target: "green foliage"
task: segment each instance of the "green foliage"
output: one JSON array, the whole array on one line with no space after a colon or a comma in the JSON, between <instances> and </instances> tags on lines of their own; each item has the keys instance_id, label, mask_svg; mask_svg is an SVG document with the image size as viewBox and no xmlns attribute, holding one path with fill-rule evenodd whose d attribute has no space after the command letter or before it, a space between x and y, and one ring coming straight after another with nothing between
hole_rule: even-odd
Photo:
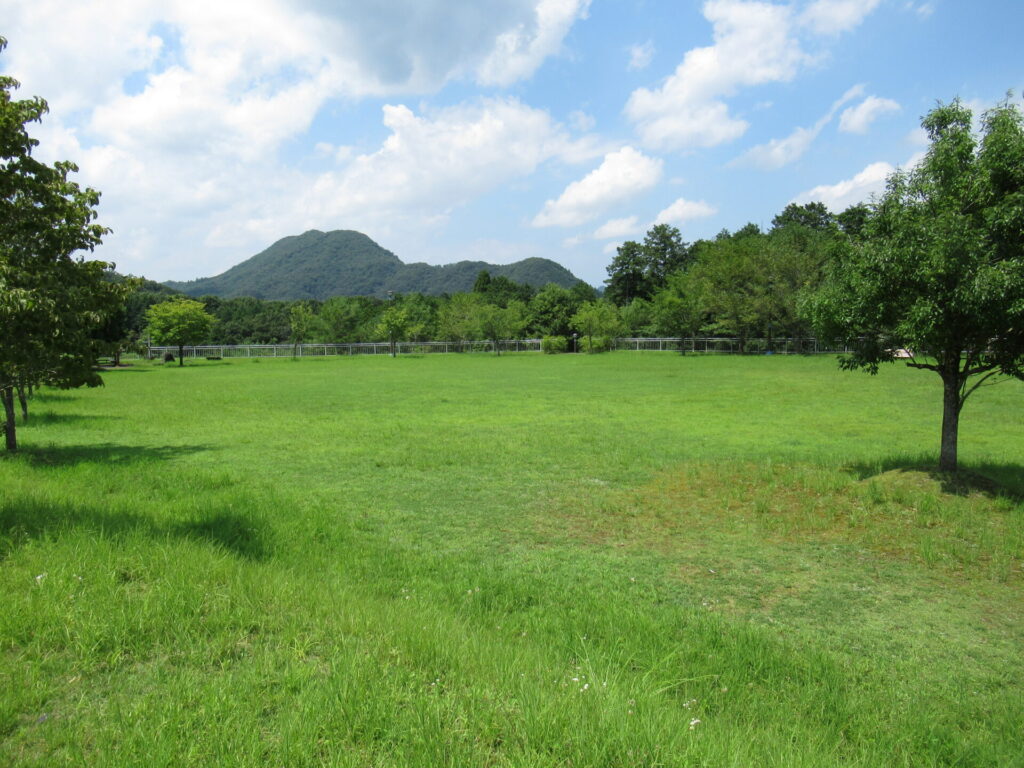
<instances>
[{"instance_id":1,"label":"green foliage","mask_svg":"<svg viewBox=\"0 0 1024 768\"><path fill-rule=\"evenodd\" d=\"M578 341L580 353L593 354L606 352L614 350L615 337L606 336L582 336Z\"/></svg>"},{"instance_id":2,"label":"green foliage","mask_svg":"<svg viewBox=\"0 0 1024 768\"><path fill-rule=\"evenodd\" d=\"M706 285L698 270L692 269L686 272L678 272L669 276L665 287L654 296L653 310L657 332L667 336L680 337L695 336L699 333L708 303L704 298L703 291Z\"/></svg>"},{"instance_id":3,"label":"green foliage","mask_svg":"<svg viewBox=\"0 0 1024 768\"><path fill-rule=\"evenodd\" d=\"M849 239L831 261L826 284L806 305L821 336L849 345L853 351L842 364L876 373L880 365L910 351L909 365L938 372L944 384L941 469L952 472L957 466L957 434L959 413L967 397L982 383L996 374L1024 378L1024 180L1024 127L1018 107L1007 102L984 114L981 141L971 133L972 112L958 101L936 107L921 121L932 142L924 159L916 168L895 172L888 180L885 195L870 209L859 241Z\"/></svg>"},{"instance_id":4,"label":"green foliage","mask_svg":"<svg viewBox=\"0 0 1024 768\"><path fill-rule=\"evenodd\" d=\"M692 257L691 249L682 240L678 229L666 224L656 224L646 234L643 244L628 240L617 249L617 254L607 268L609 277L606 281L605 298L620 306L627 305L635 299L649 299L662 288L669 274L686 268Z\"/></svg>"},{"instance_id":5,"label":"green foliage","mask_svg":"<svg viewBox=\"0 0 1024 768\"><path fill-rule=\"evenodd\" d=\"M386 339L389 343L392 358L396 355L396 343L407 338L410 323L408 310L399 304L390 303L380 317L376 332L379 337Z\"/></svg>"},{"instance_id":6,"label":"green foliage","mask_svg":"<svg viewBox=\"0 0 1024 768\"><path fill-rule=\"evenodd\" d=\"M432 295L469 291L481 270L487 270L493 278L539 287L551 281L569 288L579 281L565 268L547 259L532 258L508 265L490 265L483 262L464 261L443 266L431 266L423 263L403 264L396 255L384 249L364 234L347 230L327 232L312 230L301 235L283 238L262 252L216 276L187 282L169 282L169 287L195 297L210 293L226 298L248 296L262 299L285 300L325 300L337 296L385 296L389 290L396 294L415 292Z\"/></svg>"},{"instance_id":7,"label":"green foliage","mask_svg":"<svg viewBox=\"0 0 1024 768\"><path fill-rule=\"evenodd\" d=\"M529 327L538 335L568 336L571 332L571 319L583 302L577 292L549 282L531 300L528 307ZM585 300L593 300L592 296Z\"/></svg>"},{"instance_id":8,"label":"green foliage","mask_svg":"<svg viewBox=\"0 0 1024 768\"><path fill-rule=\"evenodd\" d=\"M473 340L477 330L477 316L480 308L485 303L479 294L467 293L458 293L450 297L438 312L438 334L442 339L454 342Z\"/></svg>"},{"instance_id":9,"label":"green foliage","mask_svg":"<svg viewBox=\"0 0 1024 768\"><path fill-rule=\"evenodd\" d=\"M328 342L337 343L371 341L374 337L380 314L384 311L384 304L381 300L370 297L339 297L328 298L322 305L320 315L325 331L325 337Z\"/></svg>"},{"instance_id":10,"label":"green foliage","mask_svg":"<svg viewBox=\"0 0 1024 768\"><path fill-rule=\"evenodd\" d=\"M291 340L296 346L312 339L320 329L319 319L308 302L296 302L290 308L289 312L291 331Z\"/></svg>"},{"instance_id":11,"label":"green foliage","mask_svg":"<svg viewBox=\"0 0 1024 768\"><path fill-rule=\"evenodd\" d=\"M177 297L172 300L153 305L146 312L149 333L153 341L159 345L177 346L179 350L179 365L183 365L183 347L197 345L207 341L216 319L207 312L203 303L181 297Z\"/></svg>"},{"instance_id":12,"label":"green foliage","mask_svg":"<svg viewBox=\"0 0 1024 768\"><path fill-rule=\"evenodd\" d=\"M546 354L558 354L567 352L569 347L569 341L567 337L563 336L549 336L542 337L541 344L542 352Z\"/></svg>"},{"instance_id":13,"label":"green foliage","mask_svg":"<svg viewBox=\"0 0 1024 768\"><path fill-rule=\"evenodd\" d=\"M94 368L106 326L112 325L132 285L113 279L111 264L74 258L75 251L92 250L108 230L94 222L100 194L91 188L83 189L68 177L78 169L72 162L57 162L51 167L32 156L38 141L29 135L28 124L40 121L48 107L41 98L18 100L11 98L19 83L10 77L0 76L0 400L4 405L6 449L13 451L17 446L13 401L14 391L46 383L68 388L102 383ZM6 47L6 40L0 37L0 52ZM116 335L116 329L108 327L109 335Z\"/></svg>"},{"instance_id":14,"label":"green foliage","mask_svg":"<svg viewBox=\"0 0 1024 768\"><path fill-rule=\"evenodd\" d=\"M502 275L492 277L487 270L483 270L478 275L473 287L473 292L482 295L487 302L503 307L507 306L510 301L516 300L525 303L531 300L535 292L530 285L517 283Z\"/></svg>"},{"instance_id":15,"label":"green foliage","mask_svg":"<svg viewBox=\"0 0 1024 768\"><path fill-rule=\"evenodd\" d=\"M641 298L637 298L628 304L620 308L620 316L622 321L621 330L624 335L638 337L653 335L655 330L655 310L654 305L651 301Z\"/></svg>"},{"instance_id":16,"label":"green foliage","mask_svg":"<svg viewBox=\"0 0 1024 768\"><path fill-rule=\"evenodd\" d=\"M803 205L795 203L788 204L782 212L773 218L772 225L773 230L794 226L802 227L823 232L828 231L836 226L836 218L822 202L811 202Z\"/></svg>"},{"instance_id":17,"label":"green foliage","mask_svg":"<svg viewBox=\"0 0 1024 768\"><path fill-rule=\"evenodd\" d=\"M607 300L600 300L586 304L572 317L572 325L585 338L581 339L581 348L589 352L595 352L606 351L607 347L603 346L601 339L607 337L615 337L622 331L622 321L616 306ZM585 339L586 345L582 344Z\"/></svg>"}]
</instances>

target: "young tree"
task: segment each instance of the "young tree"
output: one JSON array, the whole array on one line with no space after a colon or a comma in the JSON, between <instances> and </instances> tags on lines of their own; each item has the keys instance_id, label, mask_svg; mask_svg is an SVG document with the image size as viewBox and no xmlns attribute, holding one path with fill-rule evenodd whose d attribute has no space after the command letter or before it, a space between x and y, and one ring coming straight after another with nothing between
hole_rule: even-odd
<instances>
[{"instance_id":1,"label":"young tree","mask_svg":"<svg viewBox=\"0 0 1024 768\"><path fill-rule=\"evenodd\" d=\"M598 351L594 344L594 337L605 338L616 336L621 327L621 319L617 307L608 301L601 300L587 303L572 317L572 326L587 338L586 348L588 352Z\"/></svg>"},{"instance_id":2,"label":"young tree","mask_svg":"<svg viewBox=\"0 0 1024 768\"><path fill-rule=\"evenodd\" d=\"M215 318L205 311L205 305L201 302L181 297L177 297L172 300L151 306L146 313L149 332L156 344L177 346L179 351L179 366L183 365L183 351L185 346L192 346L203 342L210 334Z\"/></svg>"},{"instance_id":3,"label":"young tree","mask_svg":"<svg viewBox=\"0 0 1024 768\"><path fill-rule=\"evenodd\" d=\"M307 301L297 301L290 307L289 314L291 333L291 339L294 346L294 353L298 353L299 345L310 339L314 333L319 319Z\"/></svg>"},{"instance_id":4,"label":"young tree","mask_svg":"<svg viewBox=\"0 0 1024 768\"><path fill-rule=\"evenodd\" d=\"M849 345L853 352L841 361L842 367L877 373L880 363L893 361L901 350L911 350L910 367L937 372L943 382L943 412L939 469L946 472L956 472L959 415L966 400L980 385L1000 374L1024 380L1024 129L1019 108L1006 102L983 115L980 143L971 131L972 113L958 101L935 107L921 122L931 141L925 159L914 169L896 172L888 178L886 193L872 207L862 232L863 242L849 242L831 265L825 286L809 301L807 309L822 336Z\"/></svg>"},{"instance_id":5,"label":"young tree","mask_svg":"<svg viewBox=\"0 0 1024 768\"><path fill-rule=\"evenodd\" d=\"M476 306L473 324L479 337L491 341L495 354L500 355L499 342L503 339L518 337L526 326L526 305L520 300L511 300L506 308L487 303L481 303Z\"/></svg>"},{"instance_id":6,"label":"young tree","mask_svg":"<svg viewBox=\"0 0 1024 768\"><path fill-rule=\"evenodd\" d=\"M408 331L409 323L409 315L404 307L391 303L381 316L377 328L377 334L388 340L391 357L396 357L396 348L397 342L405 339Z\"/></svg>"},{"instance_id":7,"label":"young tree","mask_svg":"<svg viewBox=\"0 0 1024 768\"><path fill-rule=\"evenodd\" d=\"M94 386L103 383L95 370L98 346L94 337L101 324L122 306L130 288L110 279L112 264L73 258L75 251L93 249L108 230L94 223L99 193L67 179L78 168L70 162L59 162L50 167L31 156L39 142L28 135L27 124L40 121L48 106L42 99L14 100L12 94L19 84L10 77L0 77L0 393L5 419L5 443L8 451L17 450L14 393L44 382L61 387ZM0 52L6 47L6 40L0 37Z\"/></svg>"}]
</instances>

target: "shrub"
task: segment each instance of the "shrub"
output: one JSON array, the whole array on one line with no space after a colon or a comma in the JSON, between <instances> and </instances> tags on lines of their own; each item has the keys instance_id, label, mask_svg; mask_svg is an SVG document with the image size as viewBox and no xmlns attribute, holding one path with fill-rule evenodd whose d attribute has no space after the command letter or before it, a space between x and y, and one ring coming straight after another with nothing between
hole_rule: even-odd
<instances>
[{"instance_id":1,"label":"shrub","mask_svg":"<svg viewBox=\"0 0 1024 768\"><path fill-rule=\"evenodd\" d=\"M606 336L594 336L591 343L590 337L584 336L579 337L579 348L582 353L598 353L610 351L614 348L614 338Z\"/></svg>"},{"instance_id":2,"label":"shrub","mask_svg":"<svg viewBox=\"0 0 1024 768\"><path fill-rule=\"evenodd\" d=\"M569 341L565 336L544 336L541 342L541 349L546 354L553 354L564 353L568 351Z\"/></svg>"}]
</instances>

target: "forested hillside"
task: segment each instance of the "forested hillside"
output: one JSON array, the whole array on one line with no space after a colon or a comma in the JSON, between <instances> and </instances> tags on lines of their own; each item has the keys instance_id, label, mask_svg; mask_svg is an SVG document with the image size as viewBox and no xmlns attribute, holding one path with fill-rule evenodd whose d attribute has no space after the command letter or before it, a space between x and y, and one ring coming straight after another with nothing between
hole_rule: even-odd
<instances>
[{"instance_id":1,"label":"forested hillside","mask_svg":"<svg viewBox=\"0 0 1024 768\"><path fill-rule=\"evenodd\" d=\"M421 263L405 264L396 255L380 246L363 233L347 230L325 232L311 230L301 235L283 238L262 252L217 276L185 282L167 282L169 287L191 296L215 295L224 298L248 297L289 301L309 299L324 300L336 296L386 296L387 292L438 295L470 291L479 272L485 270L495 277L501 276L538 288L549 283L570 287L580 281L563 267L548 259L532 258L508 265L493 265L477 261L464 261L439 267Z\"/></svg>"}]
</instances>

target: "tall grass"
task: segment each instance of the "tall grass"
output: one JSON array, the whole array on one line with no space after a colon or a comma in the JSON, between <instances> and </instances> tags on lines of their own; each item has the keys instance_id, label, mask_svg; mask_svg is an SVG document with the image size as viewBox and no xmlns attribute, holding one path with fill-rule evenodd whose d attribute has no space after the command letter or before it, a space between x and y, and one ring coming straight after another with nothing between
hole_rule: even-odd
<instances>
[{"instance_id":1,"label":"tall grass","mask_svg":"<svg viewBox=\"0 0 1024 768\"><path fill-rule=\"evenodd\" d=\"M960 443L966 481L930 475L938 441L940 386L923 374L893 367L875 378L839 372L831 359L703 358L618 353L604 356L458 356L209 363L112 371L103 390L40 393L18 457L0 462L0 762L15 765L649 766L1010 765L1021 763L1024 524L1020 386L1012 382L979 392L965 408Z\"/></svg>"}]
</instances>

